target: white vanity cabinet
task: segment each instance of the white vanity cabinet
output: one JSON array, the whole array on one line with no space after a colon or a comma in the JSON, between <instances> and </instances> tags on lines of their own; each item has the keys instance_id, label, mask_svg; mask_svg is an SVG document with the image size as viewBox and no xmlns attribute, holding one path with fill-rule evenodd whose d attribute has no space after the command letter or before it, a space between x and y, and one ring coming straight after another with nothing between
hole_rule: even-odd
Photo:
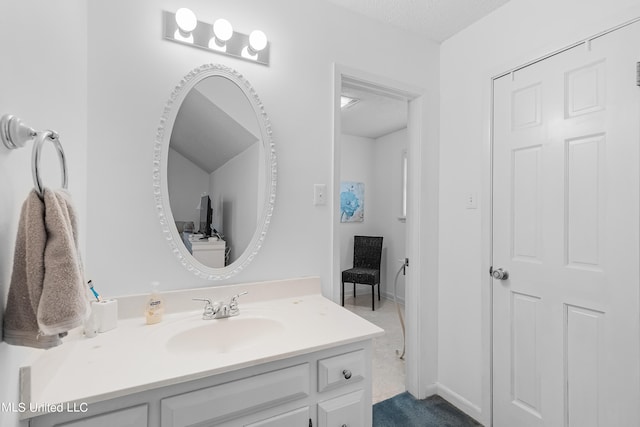
<instances>
[{"instance_id":1,"label":"white vanity cabinet","mask_svg":"<svg viewBox=\"0 0 640 427\"><path fill-rule=\"evenodd\" d=\"M227 427L290 427L331 426L368 427L372 424L371 385L371 339L268 362L201 378L167 384L108 400L88 404L86 413L52 413L29 419L31 427L67 426L72 427L109 427L113 426L152 427L214 426Z\"/></svg>"}]
</instances>

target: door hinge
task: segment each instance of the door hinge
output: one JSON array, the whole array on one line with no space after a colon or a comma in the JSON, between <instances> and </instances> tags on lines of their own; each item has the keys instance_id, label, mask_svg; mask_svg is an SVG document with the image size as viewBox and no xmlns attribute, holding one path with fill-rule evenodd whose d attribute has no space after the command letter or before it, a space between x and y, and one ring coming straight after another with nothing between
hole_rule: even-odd
<instances>
[{"instance_id":1,"label":"door hinge","mask_svg":"<svg viewBox=\"0 0 640 427\"><path fill-rule=\"evenodd\" d=\"M636 85L640 87L640 62L637 62L636 65Z\"/></svg>"},{"instance_id":2,"label":"door hinge","mask_svg":"<svg viewBox=\"0 0 640 427\"><path fill-rule=\"evenodd\" d=\"M312 420L310 417L309 422L309 427L313 427Z\"/></svg>"},{"instance_id":3,"label":"door hinge","mask_svg":"<svg viewBox=\"0 0 640 427\"><path fill-rule=\"evenodd\" d=\"M493 276L493 268L494 267L490 266L489 271L490 276Z\"/></svg>"}]
</instances>

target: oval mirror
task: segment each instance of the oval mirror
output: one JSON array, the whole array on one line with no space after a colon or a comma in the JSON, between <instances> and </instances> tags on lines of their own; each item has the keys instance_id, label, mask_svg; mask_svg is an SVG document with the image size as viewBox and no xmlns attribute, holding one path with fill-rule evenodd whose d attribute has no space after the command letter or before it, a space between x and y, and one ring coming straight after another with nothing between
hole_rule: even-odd
<instances>
[{"instance_id":1,"label":"oval mirror","mask_svg":"<svg viewBox=\"0 0 640 427\"><path fill-rule=\"evenodd\" d=\"M184 267L200 277L212 280L224 279L235 275L251 261L262 245L274 207L276 184L276 161L270 123L259 97L246 79L234 70L221 65L209 64L193 70L175 87L164 110L154 149L154 193L163 233L172 251Z\"/></svg>"}]
</instances>

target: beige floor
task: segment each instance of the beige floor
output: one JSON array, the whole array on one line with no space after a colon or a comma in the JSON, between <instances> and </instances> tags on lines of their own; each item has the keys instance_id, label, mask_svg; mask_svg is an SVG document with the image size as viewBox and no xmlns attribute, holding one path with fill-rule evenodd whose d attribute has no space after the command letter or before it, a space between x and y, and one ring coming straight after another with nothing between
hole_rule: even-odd
<instances>
[{"instance_id":1,"label":"beige floor","mask_svg":"<svg viewBox=\"0 0 640 427\"><path fill-rule=\"evenodd\" d=\"M394 301L382 298L380 302L376 301L376 311L371 311L371 294L358 294L354 304L354 299L345 295L345 308L373 323L385 330L385 335L373 339L373 371L372 375L373 391L373 404L405 391L405 362L398 357L397 350L402 351L403 341L401 325Z\"/></svg>"}]
</instances>

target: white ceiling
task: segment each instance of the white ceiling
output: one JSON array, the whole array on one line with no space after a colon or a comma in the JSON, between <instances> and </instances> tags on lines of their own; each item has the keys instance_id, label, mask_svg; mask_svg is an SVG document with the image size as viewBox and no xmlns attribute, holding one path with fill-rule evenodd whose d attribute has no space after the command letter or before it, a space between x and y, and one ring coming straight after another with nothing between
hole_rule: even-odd
<instances>
[{"instance_id":1,"label":"white ceiling","mask_svg":"<svg viewBox=\"0 0 640 427\"><path fill-rule=\"evenodd\" d=\"M399 28L405 31L425 37L440 43L488 14L510 0L328 0L330 2L370 18ZM376 138L406 127L407 103L391 99L364 91L357 92L349 88L343 88L343 94L359 98L360 102L342 111L342 133L371 138Z\"/></svg>"},{"instance_id":2,"label":"white ceiling","mask_svg":"<svg viewBox=\"0 0 640 427\"><path fill-rule=\"evenodd\" d=\"M341 116L341 130L344 134L364 137L375 139L407 127L407 121L408 106L407 101L395 99L388 96L373 93L364 89L359 89L343 86L342 94L358 100L356 104L342 109Z\"/></svg>"},{"instance_id":3,"label":"white ceiling","mask_svg":"<svg viewBox=\"0 0 640 427\"><path fill-rule=\"evenodd\" d=\"M424 36L437 42L441 42L480 19L510 0L327 0L335 4L378 21L392 25L415 34Z\"/></svg>"}]
</instances>

